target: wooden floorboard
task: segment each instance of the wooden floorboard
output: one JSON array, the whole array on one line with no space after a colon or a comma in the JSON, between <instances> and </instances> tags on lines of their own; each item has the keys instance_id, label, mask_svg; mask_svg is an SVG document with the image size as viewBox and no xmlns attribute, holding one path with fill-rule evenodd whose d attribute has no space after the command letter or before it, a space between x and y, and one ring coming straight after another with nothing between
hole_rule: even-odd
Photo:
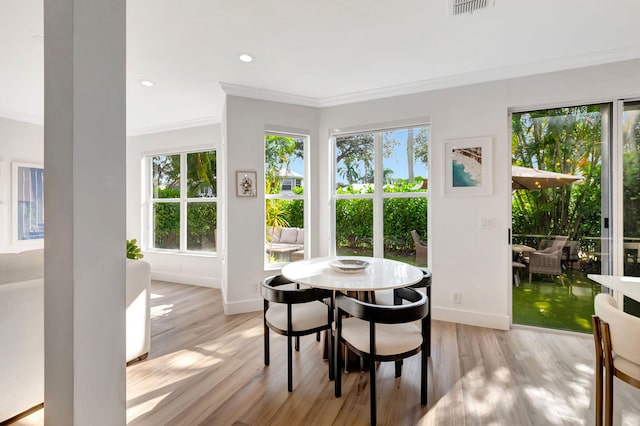
<instances>
[{"instance_id":1,"label":"wooden floorboard","mask_svg":"<svg viewBox=\"0 0 640 426\"><path fill-rule=\"evenodd\" d=\"M327 377L327 362L322 360L322 346L312 335L301 339L301 352L294 353L294 393L286 391L286 339L271 332L271 366L263 365L262 312L224 316L219 290L154 281L152 285L152 342L149 358L127 367L127 423L135 426L180 425L226 425L241 426L284 425L367 425L369 421L369 372L352 371L343 375L342 398L333 397L333 384ZM402 378L394 378L394 363L381 363L376 367L378 394L378 423L385 425L516 425L594 425L593 385L594 381L593 342L591 335L565 334L523 329L504 331L433 321L432 356L429 360L428 406L420 406L420 354L404 361ZM640 390L615 380L614 423L620 425L640 425ZM43 425L43 409L15 423L27 426Z\"/></svg>"}]
</instances>

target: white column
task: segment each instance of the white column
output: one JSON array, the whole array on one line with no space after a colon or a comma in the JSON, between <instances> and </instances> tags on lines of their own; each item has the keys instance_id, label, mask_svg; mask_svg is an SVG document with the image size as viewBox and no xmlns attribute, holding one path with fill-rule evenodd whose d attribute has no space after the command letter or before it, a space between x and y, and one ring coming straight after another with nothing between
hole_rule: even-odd
<instances>
[{"instance_id":1,"label":"white column","mask_svg":"<svg viewBox=\"0 0 640 426\"><path fill-rule=\"evenodd\" d=\"M45 366L45 425L125 425L126 394L125 379L125 30L125 0L44 0L45 78Z\"/></svg>"}]
</instances>

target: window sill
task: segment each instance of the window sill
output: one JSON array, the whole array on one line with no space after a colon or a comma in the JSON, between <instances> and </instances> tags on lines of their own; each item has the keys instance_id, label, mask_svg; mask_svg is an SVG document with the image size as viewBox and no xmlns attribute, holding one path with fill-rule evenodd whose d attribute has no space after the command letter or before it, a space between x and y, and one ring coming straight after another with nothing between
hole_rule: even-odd
<instances>
[{"instance_id":1,"label":"window sill","mask_svg":"<svg viewBox=\"0 0 640 426\"><path fill-rule=\"evenodd\" d=\"M201 252L203 253L195 252L183 252L171 250L148 249L150 250L143 250L142 252L145 256L146 254L157 255L172 255L177 256L198 257L213 258L217 258L217 252Z\"/></svg>"}]
</instances>

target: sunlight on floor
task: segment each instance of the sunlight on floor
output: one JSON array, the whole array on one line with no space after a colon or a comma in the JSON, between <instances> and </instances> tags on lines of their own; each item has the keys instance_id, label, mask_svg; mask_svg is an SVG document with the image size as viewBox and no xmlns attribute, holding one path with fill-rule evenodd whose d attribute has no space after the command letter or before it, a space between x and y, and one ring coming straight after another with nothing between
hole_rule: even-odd
<instances>
[{"instance_id":1,"label":"sunlight on floor","mask_svg":"<svg viewBox=\"0 0 640 426\"><path fill-rule=\"evenodd\" d=\"M165 305L160 305L152 306L150 310L150 315L152 319L160 317L167 316L172 312L173 308L173 304L163 304Z\"/></svg>"},{"instance_id":2,"label":"sunlight on floor","mask_svg":"<svg viewBox=\"0 0 640 426\"><path fill-rule=\"evenodd\" d=\"M132 421L144 414L154 409L165 398L171 394L171 392L167 392L152 398L142 401L138 404L127 404L127 423ZM136 407L137 414L129 415L131 411L129 410L133 407Z\"/></svg>"},{"instance_id":3,"label":"sunlight on floor","mask_svg":"<svg viewBox=\"0 0 640 426\"><path fill-rule=\"evenodd\" d=\"M546 421L551 425L565 425L569 419L579 421L581 425L585 422L580 421L583 416L583 410L577 408L583 408L589 405L590 399L590 393L586 392L576 397L574 402L566 400L560 395L541 387L525 386L523 389L524 393L532 404L544 415Z\"/></svg>"}]
</instances>

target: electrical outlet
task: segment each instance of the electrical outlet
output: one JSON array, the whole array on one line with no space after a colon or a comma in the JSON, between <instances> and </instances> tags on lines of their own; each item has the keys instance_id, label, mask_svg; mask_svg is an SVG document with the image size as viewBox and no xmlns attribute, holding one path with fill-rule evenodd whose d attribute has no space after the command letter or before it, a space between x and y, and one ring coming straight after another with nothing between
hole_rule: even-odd
<instances>
[{"instance_id":1,"label":"electrical outlet","mask_svg":"<svg viewBox=\"0 0 640 426\"><path fill-rule=\"evenodd\" d=\"M253 287L253 292L255 293L259 293L260 283L258 282L259 283L255 283Z\"/></svg>"},{"instance_id":2,"label":"electrical outlet","mask_svg":"<svg viewBox=\"0 0 640 426\"><path fill-rule=\"evenodd\" d=\"M461 292L457 291L453 291L451 295L452 301L453 303L460 304L461 302Z\"/></svg>"}]
</instances>

